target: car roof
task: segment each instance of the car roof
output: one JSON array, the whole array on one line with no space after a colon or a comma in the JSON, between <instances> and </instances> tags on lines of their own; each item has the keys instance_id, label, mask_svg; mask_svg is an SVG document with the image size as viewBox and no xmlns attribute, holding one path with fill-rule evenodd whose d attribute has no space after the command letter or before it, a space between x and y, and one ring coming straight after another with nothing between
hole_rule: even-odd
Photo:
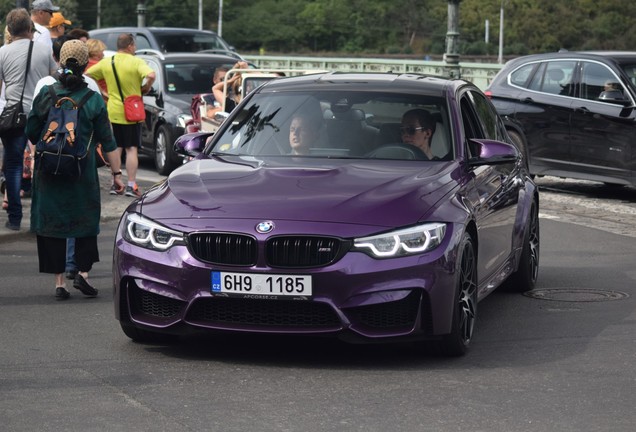
<instances>
[{"instance_id":1,"label":"car roof","mask_svg":"<svg viewBox=\"0 0 636 432\"><path fill-rule=\"evenodd\" d=\"M230 63L236 63L237 59L235 57L219 54L201 53L177 52L161 53L155 50L138 50L135 55L143 56L150 58L155 58L159 60L173 62L177 61L206 60Z\"/></svg>"},{"instance_id":2,"label":"car roof","mask_svg":"<svg viewBox=\"0 0 636 432\"><path fill-rule=\"evenodd\" d=\"M203 30L189 28L179 27L141 27L123 26L121 27L110 27L104 28L94 29L88 32L102 33L105 32L149 32L156 33L154 32L171 33L199 33L201 32L213 34L217 34L216 32L209 30Z\"/></svg>"},{"instance_id":3,"label":"car roof","mask_svg":"<svg viewBox=\"0 0 636 432\"><path fill-rule=\"evenodd\" d=\"M607 59L612 60L622 60L629 59L636 60L636 51L574 51L560 50L562 51L536 54L518 57L510 60L507 64L514 65L521 63L551 59L560 59L579 58L593 60Z\"/></svg>"},{"instance_id":4,"label":"car roof","mask_svg":"<svg viewBox=\"0 0 636 432\"><path fill-rule=\"evenodd\" d=\"M412 73L338 72L328 72L291 77L285 77L270 81L261 87L261 91L298 90L343 90L344 85L347 90L388 92L408 92L423 93L440 96L447 91L452 91L462 86L471 86L476 88L472 83L459 79L449 79Z\"/></svg>"}]
</instances>

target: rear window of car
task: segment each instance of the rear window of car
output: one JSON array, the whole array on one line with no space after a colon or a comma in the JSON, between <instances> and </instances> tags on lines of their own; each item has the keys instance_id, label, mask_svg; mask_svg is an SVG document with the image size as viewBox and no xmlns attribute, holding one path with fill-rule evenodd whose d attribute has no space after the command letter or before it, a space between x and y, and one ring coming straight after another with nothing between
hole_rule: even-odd
<instances>
[{"instance_id":1,"label":"rear window of car","mask_svg":"<svg viewBox=\"0 0 636 432\"><path fill-rule=\"evenodd\" d=\"M159 45L159 49L163 52L195 52L207 50L230 50L217 35L205 33L179 33L157 32L154 35Z\"/></svg>"},{"instance_id":2,"label":"rear window of car","mask_svg":"<svg viewBox=\"0 0 636 432\"><path fill-rule=\"evenodd\" d=\"M519 68L514 71L510 74L510 83L517 86L521 87L526 88L529 79L533 71L537 64L535 63L530 63Z\"/></svg>"}]
</instances>

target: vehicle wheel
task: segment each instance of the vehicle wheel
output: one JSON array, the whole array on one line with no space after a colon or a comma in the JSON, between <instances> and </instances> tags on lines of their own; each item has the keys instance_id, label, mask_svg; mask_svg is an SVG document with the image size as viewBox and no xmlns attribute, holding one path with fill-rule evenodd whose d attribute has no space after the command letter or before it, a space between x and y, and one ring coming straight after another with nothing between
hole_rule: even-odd
<instances>
[{"instance_id":1,"label":"vehicle wheel","mask_svg":"<svg viewBox=\"0 0 636 432\"><path fill-rule=\"evenodd\" d=\"M477 259L473 242L471 236L465 232L459 249L460 253L458 260L456 297L453 312L451 333L444 336L440 344L440 347L443 354L449 356L461 356L466 353L473 337L474 328L477 315Z\"/></svg>"},{"instance_id":2,"label":"vehicle wheel","mask_svg":"<svg viewBox=\"0 0 636 432\"><path fill-rule=\"evenodd\" d=\"M539 267L540 247L540 236L538 210L537 206L533 201L527 229L524 239L523 247L518 268L516 272L510 275L504 286L507 291L516 292L525 292L534 288L537 280Z\"/></svg>"},{"instance_id":3,"label":"vehicle wheel","mask_svg":"<svg viewBox=\"0 0 636 432\"><path fill-rule=\"evenodd\" d=\"M125 335L134 341L138 343L173 343L177 341L178 337L174 335L158 333L153 332L140 329L136 327L129 323L121 322L120 323L121 328Z\"/></svg>"},{"instance_id":4,"label":"vehicle wheel","mask_svg":"<svg viewBox=\"0 0 636 432\"><path fill-rule=\"evenodd\" d=\"M155 164L158 174L166 176L179 165L178 157L173 149L174 139L166 126L160 126L157 131L155 142Z\"/></svg>"},{"instance_id":5,"label":"vehicle wheel","mask_svg":"<svg viewBox=\"0 0 636 432\"><path fill-rule=\"evenodd\" d=\"M522 155L523 155L526 167L530 166L529 165L527 147L523 138L517 131L508 129L507 131L510 138L512 142L517 148Z\"/></svg>"}]
</instances>

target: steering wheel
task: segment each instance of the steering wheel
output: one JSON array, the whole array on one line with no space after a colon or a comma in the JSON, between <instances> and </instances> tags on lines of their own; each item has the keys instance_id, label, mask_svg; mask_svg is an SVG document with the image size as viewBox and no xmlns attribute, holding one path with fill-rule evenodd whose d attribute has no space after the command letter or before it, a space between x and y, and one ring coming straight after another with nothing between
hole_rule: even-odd
<instances>
[{"instance_id":1,"label":"steering wheel","mask_svg":"<svg viewBox=\"0 0 636 432\"><path fill-rule=\"evenodd\" d=\"M389 159L406 160L429 160L423 151L417 147L409 144L399 143L391 143L379 147L366 154L367 158Z\"/></svg>"}]
</instances>

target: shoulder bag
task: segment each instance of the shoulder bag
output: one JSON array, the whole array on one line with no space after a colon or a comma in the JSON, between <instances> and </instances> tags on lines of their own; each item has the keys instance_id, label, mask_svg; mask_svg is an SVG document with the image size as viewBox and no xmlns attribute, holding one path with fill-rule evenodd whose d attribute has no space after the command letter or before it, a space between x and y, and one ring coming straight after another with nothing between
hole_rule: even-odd
<instances>
[{"instance_id":1,"label":"shoulder bag","mask_svg":"<svg viewBox=\"0 0 636 432\"><path fill-rule=\"evenodd\" d=\"M124 99L114 62L114 54L111 59L111 62L119 93L124 106L124 109L126 120L130 122L140 122L144 120L146 116L142 97L138 95L134 95L128 96Z\"/></svg>"},{"instance_id":2,"label":"shoulder bag","mask_svg":"<svg viewBox=\"0 0 636 432\"><path fill-rule=\"evenodd\" d=\"M4 134L15 129L23 129L26 127L27 115L23 110L23 98L26 85L27 76L30 68L33 45L33 41L31 41L29 47L27 59L26 71L24 79L24 83L19 102L10 105L6 105L0 115L0 134Z\"/></svg>"}]
</instances>

